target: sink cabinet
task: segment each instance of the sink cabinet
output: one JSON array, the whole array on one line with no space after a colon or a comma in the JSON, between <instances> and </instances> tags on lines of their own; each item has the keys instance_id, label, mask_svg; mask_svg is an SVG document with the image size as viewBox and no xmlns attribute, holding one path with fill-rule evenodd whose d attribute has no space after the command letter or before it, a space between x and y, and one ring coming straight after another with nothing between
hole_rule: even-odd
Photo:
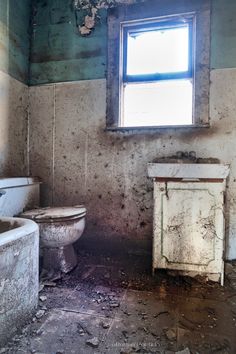
<instances>
[{"instance_id":1,"label":"sink cabinet","mask_svg":"<svg viewBox=\"0 0 236 354\"><path fill-rule=\"evenodd\" d=\"M223 259L224 249L225 228L224 215L224 196L227 176L229 171L228 166L220 165L215 166L215 172L210 168L208 177L207 170L207 165L203 166L192 165L195 170L195 177L190 165L172 164L177 166L169 166L169 175L166 171L168 166L163 166L166 164L155 164L160 166L153 166L154 164L150 164L149 177L151 173L154 183L154 209L153 232L153 271L158 268L176 270L185 274L192 276L199 274L203 275L214 281L220 281L223 285L224 263ZM202 169L202 175L197 173L197 167ZM153 172L153 168L156 168L156 172ZM163 175L163 168L166 175ZM185 172L189 169L190 172Z\"/></svg>"}]
</instances>

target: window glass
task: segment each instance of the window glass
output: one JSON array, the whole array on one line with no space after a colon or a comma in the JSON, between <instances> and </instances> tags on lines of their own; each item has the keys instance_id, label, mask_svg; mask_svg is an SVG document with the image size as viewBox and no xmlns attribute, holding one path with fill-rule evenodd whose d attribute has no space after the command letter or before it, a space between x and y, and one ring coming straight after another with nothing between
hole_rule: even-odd
<instances>
[{"instance_id":1,"label":"window glass","mask_svg":"<svg viewBox=\"0 0 236 354\"><path fill-rule=\"evenodd\" d=\"M183 72L188 71L189 55L189 29L188 24L182 27L151 30L142 32L142 31L137 32L129 31L127 35L127 75L138 75L160 73Z\"/></svg>"},{"instance_id":2,"label":"window glass","mask_svg":"<svg viewBox=\"0 0 236 354\"><path fill-rule=\"evenodd\" d=\"M161 81L152 83L126 84L124 87L123 119L121 125L126 127L145 126L156 126L179 125L192 125L192 112L193 108L192 101L192 84L191 80L171 80L169 81Z\"/></svg>"},{"instance_id":3,"label":"window glass","mask_svg":"<svg viewBox=\"0 0 236 354\"><path fill-rule=\"evenodd\" d=\"M193 18L179 19L175 19L166 21L148 22L137 24L129 23L124 25L123 30L123 81L121 87L120 126L126 127L155 126L168 126L189 125L193 124L193 89L192 54L192 24Z\"/></svg>"}]
</instances>

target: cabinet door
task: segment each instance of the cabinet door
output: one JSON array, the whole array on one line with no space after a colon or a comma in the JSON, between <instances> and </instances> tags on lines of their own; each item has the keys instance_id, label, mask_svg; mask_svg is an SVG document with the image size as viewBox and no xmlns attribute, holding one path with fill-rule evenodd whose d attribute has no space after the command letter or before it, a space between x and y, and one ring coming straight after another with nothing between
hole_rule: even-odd
<instances>
[{"instance_id":1,"label":"cabinet door","mask_svg":"<svg viewBox=\"0 0 236 354\"><path fill-rule=\"evenodd\" d=\"M203 273L222 273L223 266L224 228L224 215L223 211L224 205L224 183L199 183L195 182L177 183L172 182L166 183L154 182L154 226L153 249L153 268L166 268Z\"/></svg>"}]
</instances>

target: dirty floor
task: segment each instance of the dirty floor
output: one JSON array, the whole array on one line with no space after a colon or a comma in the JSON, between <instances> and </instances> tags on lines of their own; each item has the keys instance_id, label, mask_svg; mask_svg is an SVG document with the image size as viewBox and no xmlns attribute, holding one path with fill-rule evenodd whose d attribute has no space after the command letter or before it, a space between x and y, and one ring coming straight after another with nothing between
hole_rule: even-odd
<instances>
[{"instance_id":1,"label":"dirty floor","mask_svg":"<svg viewBox=\"0 0 236 354\"><path fill-rule=\"evenodd\" d=\"M154 278L150 273L151 265L140 257L134 257L126 258L122 263L108 257L103 257L99 259L87 254L81 254L78 267L72 272L60 278L58 274L41 274L41 280L39 308L32 320L5 348L0 349L0 353L30 353L45 354L122 353L160 353L203 354L214 353L221 354L236 354L236 267L227 266L227 276L225 288L213 283L204 284L201 279L195 280L189 278L175 277L159 271Z\"/></svg>"}]
</instances>

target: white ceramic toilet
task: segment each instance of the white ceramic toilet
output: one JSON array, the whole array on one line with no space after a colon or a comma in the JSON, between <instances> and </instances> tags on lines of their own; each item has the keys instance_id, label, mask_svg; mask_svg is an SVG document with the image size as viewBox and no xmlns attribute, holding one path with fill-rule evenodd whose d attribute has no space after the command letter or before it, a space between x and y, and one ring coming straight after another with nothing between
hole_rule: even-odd
<instances>
[{"instance_id":1,"label":"white ceramic toilet","mask_svg":"<svg viewBox=\"0 0 236 354\"><path fill-rule=\"evenodd\" d=\"M80 204L79 206L67 207L52 207L29 210L19 215L21 217L33 220L39 225L40 237L40 241L43 251L43 268L49 270L56 270L66 273L72 270L77 264L77 257L73 245L81 236L85 227L85 222L86 208Z\"/></svg>"}]
</instances>

